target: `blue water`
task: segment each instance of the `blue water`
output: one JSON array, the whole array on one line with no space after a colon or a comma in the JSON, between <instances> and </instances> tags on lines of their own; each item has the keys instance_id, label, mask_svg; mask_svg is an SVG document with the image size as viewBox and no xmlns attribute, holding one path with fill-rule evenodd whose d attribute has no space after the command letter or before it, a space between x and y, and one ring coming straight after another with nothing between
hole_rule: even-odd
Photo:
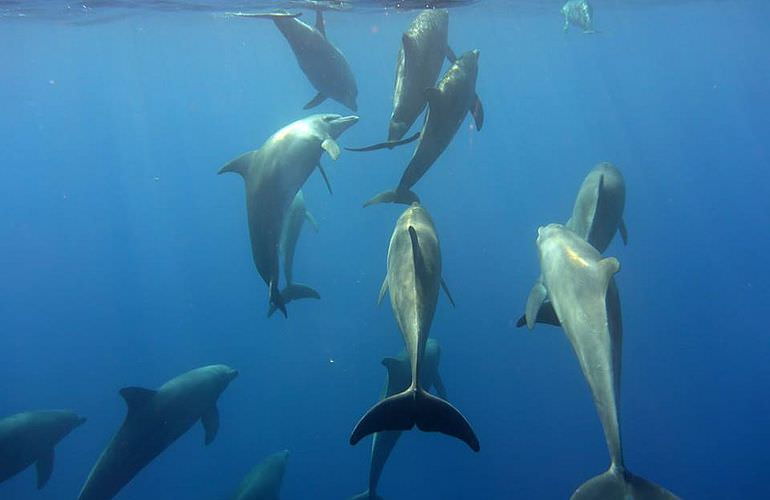
<instances>
[{"instance_id":1,"label":"blue water","mask_svg":"<svg viewBox=\"0 0 770 500\"><path fill-rule=\"evenodd\" d=\"M323 300L291 303L288 318L266 318L267 292L251 261L242 180L215 172L234 156L257 147L279 127L309 114L300 108L315 94L273 23L227 18L216 13L137 10L104 23L79 25L57 7L50 16L0 16L0 417L28 409L69 408L89 418L58 445L53 476L44 490L36 491L34 466L0 485L1 499L72 499L126 413L117 389L131 385L155 388L178 374L205 364L225 362L241 372L220 399L221 427L216 442L205 448L200 425L182 437L124 488L118 499L226 499L253 464L281 448L291 450L281 498L344 499L366 488L369 466L369 438L351 448L347 438L358 418L377 400L385 375L380 359L398 353L403 345L388 303L376 307L390 233L403 206L382 205L361 209L362 202L397 183L413 147L323 159L335 193L331 197L317 172L305 184L305 199L321 228L317 234L306 229L299 242L294 275L319 290ZM631 3L595 0L597 35L562 33L559 2L487 1L450 11L450 43L457 53L477 47L481 52L477 90L487 112L483 131L475 132L466 121L445 153L415 188L435 219L442 246L444 274L458 307L440 299L431 333L443 345L441 371L450 399L470 420L482 445L477 455L455 438L413 430L401 437L378 488L385 499L560 499L607 467L608 457L596 411L570 345L559 329L541 325L533 332L514 328L539 267L534 242L538 225L567 219L582 178L598 161L613 161L626 176L628 247L617 238L605 253L620 259L619 285L624 315L622 422L627 467L688 499L768 498L770 343L767 333L770 178L769 6L765 0ZM397 44L414 11L327 13L327 35L345 53L358 81L360 122L339 139L343 146L379 142L387 136ZM318 110L347 114L343 106L328 100Z\"/></svg>"}]
</instances>

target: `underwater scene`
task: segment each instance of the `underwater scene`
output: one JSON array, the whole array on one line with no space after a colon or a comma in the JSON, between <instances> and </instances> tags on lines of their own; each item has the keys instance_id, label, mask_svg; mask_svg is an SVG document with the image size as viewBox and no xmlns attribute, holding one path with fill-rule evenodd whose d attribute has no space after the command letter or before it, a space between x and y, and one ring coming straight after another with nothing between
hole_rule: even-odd
<instances>
[{"instance_id":1,"label":"underwater scene","mask_svg":"<svg viewBox=\"0 0 770 500\"><path fill-rule=\"evenodd\" d=\"M770 27L770 4L764 0L184 1L7 1L0 8L0 500L575 499L579 500L770 499L770 338L763 320L770 307Z\"/></svg>"}]
</instances>

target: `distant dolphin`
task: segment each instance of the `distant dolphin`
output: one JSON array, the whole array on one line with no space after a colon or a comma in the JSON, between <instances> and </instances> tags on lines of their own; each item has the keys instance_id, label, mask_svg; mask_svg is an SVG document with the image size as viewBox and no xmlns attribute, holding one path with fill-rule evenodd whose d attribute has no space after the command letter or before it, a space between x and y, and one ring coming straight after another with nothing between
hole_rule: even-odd
<instances>
[{"instance_id":1,"label":"distant dolphin","mask_svg":"<svg viewBox=\"0 0 770 500\"><path fill-rule=\"evenodd\" d=\"M216 405L218 398L232 380L238 375L237 371L225 365L211 365L189 371L167 382L156 391L138 387L127 387L119 390L127 405L127 414L122 425L92 469L79 495L79 500L106 500L112 498L146 466L197 422L201 421L205 431L205 445L211 444L219 428L219 413Z\"/></svg>"},{"instance_id":2,"label":"distant dolphin","mask_svg":"<svg viewBox=\"0 0 770 500\"><path fill-rule=\"evenodd\" d=\"M378 203L396 203L409 204L419 200L418 196L410 190L424 175L450 143L469 111L473 115L477 129L480 130L483 124L483 109L475 89L477 77L479 50L471 50L456 60L435 88L426 89L428 104L428 110L424 124L420 133L406 140L385 143L362 148L345 148L352 151L371 151L409 142L419 136L419 142L411 159L395 191L386 191L365 202L364 207Z\"/></svg>"},{"instance_id":3,"label":"distant dolphin","mask_svg":"<svg viewBox=\"0 0 770 500\"><path fill-rule=\"evenodd\" d=\"M10 478L35 463L37 471L37 489L43 488L49 479L53 470L54 462L54 447L74 429L84 423L86 419L70 411L62 410L45 410L19 413L0 419L0 483Z\"/></svg>"},{"instance_id":4,"label":"distant dolphin","mask_svg":"<svg viewBox=\"0 0 770 500\"><path fill-rule=\"evenodd\" d=\"M538 230L537 244L543 278L556 314L577 356L584 376L589 384L598 414L603 427L611 461L609 470L581 485L571 497L576 500L620 500L631 499L642 500L673 499L678 498L663 488L629 472L624 465L619 424L618 407L620 396L620 386L622 323L619 296L613 277L621 266L615 257L603 258L600 253L582 238L561 224L551 224Z\"/></svg>"},{"instance_id":5,"label":"distant dolphin","mask_svg":"<svg viewBox=\"0 0 770 500\"><path fill-rule=\"evenodd\" d=\"M289 450L283 450L269 456L252 468L248 474L243 480L233 500L279 500L279 494L289 454Z\"/></svg>"},{"instance_id":6,"label":"distant dolphin","mask_svg":"<svg viewBox=\"0 0 770 500\"><path fill-rule=\"evenodd\" d=\"M392 113L389 125L388 141L399 141L411 127L427 105L426 89L434 87L445 57L455 59L448 46L448 11L444 9L426 9L419 13L402 36L402 43L398 54Z\"/></svg>"},{"instance_id":7,"label":"distant dolphin","mask_svg":"<svg viewBox=\"0 0 770 500\"><path fill-rule=\"evenodd\" d=\"M625 201L625 183L621 172L612 163L602 162L595 166L585 178L579 190L571 215L565 226L589 243L601 253L605 251L615 234L619 232L624 243L627 244L628 236L623 217ZM551 324L558 326L558 321L549 302L547 302L547 291L540 276L533 286L527 301L526 312L517 322L517 326L527 325L529 329L534 328L535 322Z\"/></svg>"},{"instance_id":8,"label":"distant dolphin","mask_svg":"<svg viewBox=\"0 0 770 500\"><path fill-rule=\"evenodd\" d=\"M303 109L310 109L320 104L327 98L331 98L357 112L356 100L358 92L354 76L344 56L326 37L322 8L316 8L316 27L310 26L296 18L302 14L291 14L282 10L269 13L235 13L231 15L242 17L272 19L290 45L300 67L318 93Z\"/></svg>"},{"instance_id":9,"label":"distant dolphin","mask_svg":"<svg viewBox=\"0 0 770 500\"><path fill-rule=\"evenodd\" d=\"M426 210L416 203L406 209L397 222L389 244L387 263L387 275L380 292L380 300L389 289L392 309L402 334L410 360L411 380L406 390L386 398L375 405L363 416L354 429L349 442L354 445L362 438L373 433L388 430L409 430L416 424L422 431L439 432L459 438L475 451L479 451L479 442L471 426L462 414L449 403L428 393L421 378L426 345L438 297L439 286L445 286L441 277L441 257L439 241L432 219Z\"/></svg>"},{"instance_id":10,"label":"distant dolphin","mask_svg":"<svg viewBox=\"0 0 770 500\"><path fill-rule=\"evenodd\" d=\"M293 282L293 263L296 247L302 227L306 219L317 233L318 225L312 215L306 208L302 191L300 189L297 193L286 214L283 225L279 247L280 252L284 258L284 273L286 285L280 293L286 303L303 298L313 298L320 299L320 294L312 288L306 285ZM268 316L272 315L276 309L275 305L271 304L269 309Z\"/></svg>"},{"instance_id":11,"label":"distant dolphin","mask_svg":"<svg viewBox=\"0 0 770 500\"><path fill-rule=\"evenodd\" d=\"M568 0L562 7L561 11L564 16L564 21L563 30L566 32L571 24L580 28L586 34L598 33L593 27L593 9L587 0Z\"/></svg>"},{"instance_id":12,"label":"distant dolphin","mask_svg":"<svg viewBox=\"0 0 770 500\"><path fill-rule=\"evenodd\" d=\"M218 173L233 172L239 173L245 181L248 219L253 258L258 271L269 288L269 304L279 309L287 317L285 301L278 289L279 275L279 262L278 249L286 212L299 190L312 172L317 166L331 191L328 180L319 162L324 150L334 159L339 158L340 148L334 140L359 120L357 116L342 116L335 114L318 114L293 122L272 135L259 150L247 152L222 167Z\"/></svg>"},{"instance_id":13,"label":"distant dolphin","mask_svg":"<svg viewBox=\"0 0 770 500\"><path fill-rule=\"evenodd\" d=\"M379 480L385 464L396 443L401 435L401 431L384 431L373 434L369 480L369 486L367 490L351 498L353 500L382 499L376 493ZM382 362L388 372L385 386L383 392L382 399L404 391L408 388L411 382L410 362L407 352L403 351L396 358L384 358ZM423 385L429 389L432 385L440 398L447 399L446 392L438 370L440 358L440 347L436 339L428 339L426 347L421 376Z\"/></svg>"}]
</instances>

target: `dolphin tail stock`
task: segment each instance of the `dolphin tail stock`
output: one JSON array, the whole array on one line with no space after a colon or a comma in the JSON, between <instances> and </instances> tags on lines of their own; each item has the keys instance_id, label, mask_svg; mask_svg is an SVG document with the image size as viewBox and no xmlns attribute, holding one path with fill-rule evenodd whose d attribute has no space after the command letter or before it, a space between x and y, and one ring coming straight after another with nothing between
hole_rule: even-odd
<instances>
[{"instance_id":1,"label":"dolphin tail stock","mask_svg":"<svg viewBox=\"0 0 770 500\"><path fill-rule=\"evenodd\" d=\"M376 144L364 147L356 148L352 148L348 147L344 148L349 151L358 152L364 152L373 151L381 149L392 149L395 147L411 143L418 139L421 135L420 130L414 134L404 139L396 140L391 140Z\"/></svg>"},{"instance_id":2,"label":"dolphin tail stock","mask_svg":"<svg viewBox=\"0 0 770 500\"><path fill-rule=\"evenodd\" d=\"M367 489L367 490L350 498L350 500L383 500L381 496L377 495L376 493L374 494L370 493L370 490Z\"/></svg>"},{"instance_id":3,"label":"dolphin tail stock","mask_svg":"<svg viewBox=\"0 0 770 500\"><path fill-rule=\"evenodd\" d=\"M408 189L401 190L397 189L394 191L386 191L379 194L364 203L363 208L367 207L371 205L382 203L395 203L409 205L415 202L419 203L420 201L416 193Z\"/></svg>"},{"instance_id":4,"label":"dolphin tail stock","mask_svg":"<svg viewBox=\"0 0 770 500\"><path fill-rule=\"evenodd\" d=\"M298 283L293 283L288 285L280 292L284 305L299 299L309 298L320 299L320 294L314 289L306 285ZM278 308L275 304L271 302L268 313L269 318Z\"/></svg>"},{"instance_id":5,"label":"dolphin tail stock","mask_svg":"<svg viewBox=\"0 0 770 500\"><path fill-rule=\"evenodd\" d=\"M609 470L602 474L594 477L581 485L571 496L571 500L601 500L611 498L632 498L636 500L676 500L680 498L662 487L639 476L634 475L621 467L611 466Z\"/></svg>"},{"instance_id":6,"label":"dolphin tail stock","mask_svg":"<svg viewBox=\"0 0 770 500\"><path fill-rule=\"evenodd\" d=\"M440 432L457 438L464 442L473 450L478 452L480 448L478 440L472 428L466 418L453 406L442 399L430 394L420 387L410 387L405 391L384 399L371 408L359 421L351 434L350 442L353 446L364 437L372 433L390 430L409 430L416 425L420 430L428 432Z\"/></svg>"}]
</instances>

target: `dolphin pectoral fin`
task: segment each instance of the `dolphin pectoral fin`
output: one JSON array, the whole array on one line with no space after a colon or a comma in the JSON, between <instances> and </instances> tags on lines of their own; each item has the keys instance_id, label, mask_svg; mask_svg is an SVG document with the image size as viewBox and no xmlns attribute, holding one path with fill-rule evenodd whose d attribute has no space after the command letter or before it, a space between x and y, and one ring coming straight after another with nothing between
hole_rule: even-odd
<instances>
[{"instance_id":1,"label":"dolphin pectoral fin","mask_svg":"<svg viewBox=\"0 0 770 500\"><path fill-rule=\"evenodd\" d=\"M318 232L319 227L317 222L313 215L308 211L305 211L305 218L310 224L313 228L315 232Z\"/></svg>"},{"instance_id":2,"label":"dolphin pectoral fin","mask_svg":"<svg viewBox=\"0 0 770 500\"><path fill-rule=\"evenodd\" d=\"M369 489L367 489L367 490L350 498L350 500L383 500L383 498L376 494L371 494Z\"/></svg>"},{"instance_id":3,"label":"dolphin pectoral fin","mask_svg":"<svg viewBox=\"0 0 770 500\"><path fill-rule=\"evenodd\" d=\"M466 418L451 404L422 390L417 390L415 403L415 416L416 424L420 430L431 432L440 432L457 438L464 442L474 451L478 452L480 448L476 435Z\"/></svg>"},{"instance_id":4,"label":"dolphin pectoral fin","mask_svg":"<svg viewBox=\"0 0 770 500\"><path fill-rule=\"evenodd\" d=\"M442 276L441 281L441 286L447 297L453 308L457 308L451 294L445 281Z\"/></svg>"},{"instance_id":5,"label":"dolphin pectoral fin","mask_svg":"<svg viewBox=\"0 0 770 500\"><path fill-rule=\"evenodd\" d=\"M44 453L36 462L37 480L37 489L43 488L51 476L53 469L55 452L53 447Z\"/></svg>"},{"instance_id":6,"label":"dolphin pectoral fin","mask_svg":"<svg viewBox=\"0 0 770 500\"><path fill-rule=\"evenodd\" d=\"M328 138L323 141L321 145L322 149L326 151L333 160L337 160L339 158L341 151L339 146L332 138Z\"/></svg>"},{"instance_id":7,"label":"dolphin pectoral fin","mask_svg":"<svg viewBox=\"0 0 770 500\"><path fill-rule=\"evenodd\" d=\"M205 440L204 438L205 445L209 445L216 437L219 427L219 412L217 406L213 405L210 409L203 414L201 418L201 422L204 428L205 434Z\"/></svg>"},{"instance_id":8,"label":"dolphin pectoral fin","mask_svg":"<svg viewBox=\"0 0 770 500\"><path fill-rule=\"evenodd\" d=\"M318 164L318 169L322 176L324 180L328 190L330 194L333 194L333 192L327 175L320 162Z\"/></svg>"},{"instance_id":9,"label":"dolphin pectoral fin","mask_svg":"<svg viewBox=\"0 0 770 500\"><path fill-rule=\"evenodd\" d=\"M138 412L142 411L147 405L149 405L157 393L157 391L139 387L124 387L119 392L120 394L126 402L128 410L126 419L128 420Z\"/></svg>"},{"instance_id":10,"label":"dolphin pectoral fin","mask_svg":"<svg viewBox=\"0 0 770 500\"><path fill-rule=\"evenodd\" d=\"M381 149L392 149L398 146L404 145L413 142L422 136L420 131L419 131L405 139L403 139L392 141L385 141L385 142L363 147L357 148L350 148L348 147L344 148L348 151L359 152L364 152L373 151Z\"/></svg>"},{"instance_id":11,"label":"dolphin pectoral fin","mask_svg":"<svg viewBox=\"0 0 770 500\"><path fill-rule=\"evenodd\" d=\"M307 110L313 108L317 106L327 99L327 96L326 96L320 92L318 92L308 103L303 106L303 109Z\"/></svg>"},{"instance_id":12,"label":"dolphin pectoral fin","mask_svg":"<svg viewBox=\"0 0 770 500\"><path fill-rule=\"evenodd\" d=\"M621 218L619 222L618 229L622 239L624 245L628 245L628 234L626 226L623 218Z\"/></svg>"},{"instance_id":13,"label":"dolphin pectoral fin","mask_svg":"<svg viewBox=\"0 0 770 500\"><path fill-rule=\"evenodd\" d=\"M398 190L394 191L386 191L379 194L364 203L363 208L367 207L371 205L382 203L396 203L410 205L415 202L420 202L419 197L413 192L407 189L402 191Z\"/></svg>"},{"instance_id":14,"label":"dolphin pectoral fin","mask_svg":"<svg viewBox=\"0 0 770 500\"><path fill-rule=\"evenodd\" d=\"M378 297L377 304L379 305L382 301L383 298L385 294L388 290L389 285L387 276L386 276L381 286Z\"/></svg>"},{"instance_id":15,"label":"dolphin pectoral fin","mask_svg":"<svg viewBox=\"0 0 770 500\"><path fill-rule=\"evenodd\" d=\"M325 39L326 37L325 26L325 22L323 16L322 9L318 8L316 10L316 15L315 28L322 34Z\"/></svg>"},{"instance_id":16,"label":"dolphin pectoral fin","mask_svg":"<svg viewBox=\"0 0 770 500\"><path fill-rule=\"evenodd\" d=\"M474 119L475 127L478 132L482 129L484 121L484 113L483 106L477 94L471 106L470 111Z\"/></svg>"},{"instance_id":17,"label":"dolphin pectoral fin","mask_svg":"<svg viewBox=\"0 0 770 500\"><path fill-rule=\"evenodd\" d=\"M234 172L239 174L243 177L246 178L253 156L256 151L250 151L239 156L222 167L218 172L219 175L227 172Z\"/></svg>"},{"instance_id":18,"label":"dolphin pectoral fin","mask_svg":"<svg viewBox=\"0 0 770 500\"><path fill-rule=\"evenodd\" d=\"M576 490L570 498L572 500L601 500L611 498L632 498L638 500L678 500L678 497L664 488L643 478L634 475L630 472L611 467L608 471L585 482Z\"/></svg>"},{"instance_id":19,"label":"dolphin pectoral fin","mask_svg":"<svg viewBox=\"0 0 770 500\"><path fill-rule=\"evenodd\" d=\"M433 385L435 388L438 396L442 399L447 400L447 395L446 390L442 379L440 373L436 372L434 376Z\"/></svg>"},{"instance_id":20,"label":"dolphin pectoral fin","mask_svg":"<svg viewBox=\"0 0 770 500\"><path fill-rule=\"evenodd\" d=\"M547 296L547 290L543 284L539 279L533 286L528 297L525 312L526 322L528 329L532 330L534 327L541 307Z\"/></svg>"},{"instance_id":21,"label":"dolphin pectoral fin","mask_svg":"<svg viewBox=\"0 0 770 500\"><path fill-rule=\"evenodd\" d=\"M451 63L455 63L457 59L457 57L455 53L452 49L451 47L447 46L446 55L447 60Z\"/></svg>"}]
</instances>

